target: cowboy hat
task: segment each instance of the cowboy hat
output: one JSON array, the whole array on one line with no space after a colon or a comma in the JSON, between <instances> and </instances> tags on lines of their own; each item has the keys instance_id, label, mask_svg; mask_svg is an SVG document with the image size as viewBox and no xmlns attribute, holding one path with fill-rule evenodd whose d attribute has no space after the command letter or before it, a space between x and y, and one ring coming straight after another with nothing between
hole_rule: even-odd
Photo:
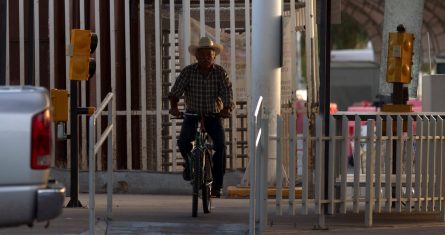
<instances>
[{"instance_id":1,"label":"cowboy hat","mask_svg":"<svg viewBox=\"0 0 445 235\"><path fill-rule=\"evenodd\" d=\"M223 45L214 43L210 38L206 37L201 37L199 41L198 45L190 45L188 49L191 54L194 55L195 55L197 50L200 49L207 48L212 49L214 50L216 55L220 54L220 53L223 49Z\"/></svg>"}]
</instances>

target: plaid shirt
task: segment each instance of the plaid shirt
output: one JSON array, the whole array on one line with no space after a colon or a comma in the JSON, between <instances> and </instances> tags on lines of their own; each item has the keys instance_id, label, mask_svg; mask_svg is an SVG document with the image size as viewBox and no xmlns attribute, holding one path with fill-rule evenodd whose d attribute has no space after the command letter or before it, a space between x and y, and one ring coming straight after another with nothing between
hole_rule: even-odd
<instances>
[{"instance_id":1,"label":"plaid shirt","mask_svg":"<svg viewBox=\"0 0 445 235\"><path fill-rule=\"evenodd\" d=\"M203 113L219 113L222 107L218 103L222 102L224 108L229 108L231 111L233 104L233 96L232 85L224 68L221 66L214 64L206 78L199 72L197 63L185 67L181 72L171 90L169 97L175 97L179 98L185 93L185 100L186 110L190 112Z\"/></svg>"}]
</instances>

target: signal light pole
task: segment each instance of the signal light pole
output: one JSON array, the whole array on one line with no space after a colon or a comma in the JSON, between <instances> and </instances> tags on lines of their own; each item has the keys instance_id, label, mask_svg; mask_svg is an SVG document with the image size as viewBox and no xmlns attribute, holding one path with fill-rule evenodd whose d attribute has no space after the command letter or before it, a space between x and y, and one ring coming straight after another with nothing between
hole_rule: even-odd
<instances>
[{"instance_id":1,"label":"signal light pole","mask_svg":"<svg viewBox=\"0 0 445 235\"><path fill-rule=\"evenodd\" d=\"M78 92L79 87L78 85L79 81L87 80L94 75L96 66L94 59L90 58L90 56L96 49L98 42L97 35L93 33L89 30L73 29L71 36L71 44L69 48L69 52L71 57L70 64L70 71L69 75L71 91L70 92L70 102L71 138L71 175L70 200L66 207L82 207L82 205L78 199L79 189L79 163L78 140L79 136L78 127L78 115L84 115L88 114L91 115L94 109L92 108L88 108L78 107Z\"/></svg>"}]
</instances>

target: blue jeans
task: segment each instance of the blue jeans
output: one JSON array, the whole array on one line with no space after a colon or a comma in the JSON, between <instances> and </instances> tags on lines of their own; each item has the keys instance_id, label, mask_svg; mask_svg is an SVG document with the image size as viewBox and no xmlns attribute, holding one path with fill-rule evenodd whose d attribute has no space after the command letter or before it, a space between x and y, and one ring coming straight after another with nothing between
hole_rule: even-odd
<instances>
[{"instance_id":1,"label":"blue jeans","mask_svg":"<svg viewBox=\"0 0 445 235\"><path fill-rule=\"evenodd\" d=\"M223 179L225 172L225 136L223 124L222 119L217 117L205 117L204 122L204 126L208 134L212 138L213 144L213 149L214 153L212 159L213 163L212 172L213 178L213 182L212 189L218 190L222 188L223 184ZM187 161L187 155L191 151L193 146L191 142L195 140L199 119L199 117L195 116L185 116L181 129L180 135L178 141L178 146L180 151L183 158Z\"/></svg>"}]
</instances>

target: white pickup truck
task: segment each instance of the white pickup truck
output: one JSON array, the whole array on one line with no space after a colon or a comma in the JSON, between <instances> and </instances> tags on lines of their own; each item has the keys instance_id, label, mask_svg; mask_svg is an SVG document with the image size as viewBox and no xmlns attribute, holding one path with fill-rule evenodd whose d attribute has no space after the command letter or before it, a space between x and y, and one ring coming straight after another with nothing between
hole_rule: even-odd
<instances>
[{"instance_id":1,"label":"white pickup truck","mask_svg":"<svg viewBox=\"0 0 445 235\"><path fill-rule=\"evenodd\" d=\"M45 88L26 86L0 86L0 213L0 227L13 226L25 224L30 226L36 221L48 221L61 214L65 197L65 188L54 182L49 182L49 175L52 152L52 137L50 103L48 92Z\"/></svg>"}]
</instances>

